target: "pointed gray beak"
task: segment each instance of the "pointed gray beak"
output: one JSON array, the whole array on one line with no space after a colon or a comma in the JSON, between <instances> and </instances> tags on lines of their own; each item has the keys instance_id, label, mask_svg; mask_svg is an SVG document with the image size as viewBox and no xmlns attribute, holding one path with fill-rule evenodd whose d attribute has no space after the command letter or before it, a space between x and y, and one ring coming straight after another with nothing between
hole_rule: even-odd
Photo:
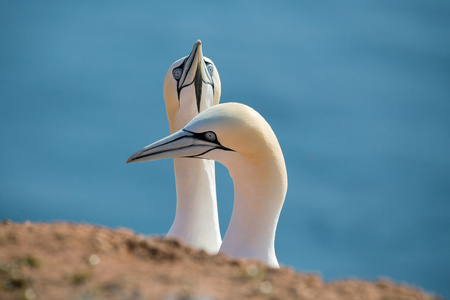
<instances>
[{"instance_id":1,"label":"pointed gray beak","mask_svg":"<svg viewBox=\"0 0 450 300\"><path fill-rule=\"evenodd\" d=\"M179 90L184 86L191 84L195 81L197 77L207 83L211 83L212 81L209 74L206 69L206 65L203 58L202 48L202 44L200 40L197 40L191 52L187 58L185 62L185 70L187 70L180 79L178 85Z\"/></svg>"},{"instance_id":2,"label":"pointed gray beak","mask_svg":"<svg viewBox=\"0 0 450 300\"><path fill-rule=\"evenodd\" d=\"M195 94L197 105L198 112L200 112L200 106L202 99L202 91L205 84L212 86L214 92L214 84L213 79L210 73L208 72L206 64L203 57L202 48L202 44L199 39L195 44L193 50L183 63L184 67L184 71L177 84L178 97L180 101L180 96L181 90L185 87L193 85L195 88Z\"/></svg>"},{"instance_id":3,"label":"pointed gray beak","mask_svg":"<svg viewBox=\"0 0 450 300\"><path fill-rule=\"evenodd\" d=\"M158 160L167 158L182 157L198 157L216 148L225 148L215 143L207 141L200 138L201 135L182 130L181 130L173 134L154 143L149 145L138 151L129 157L126 163L142 162Z\"/></svg>"}]
</instances>

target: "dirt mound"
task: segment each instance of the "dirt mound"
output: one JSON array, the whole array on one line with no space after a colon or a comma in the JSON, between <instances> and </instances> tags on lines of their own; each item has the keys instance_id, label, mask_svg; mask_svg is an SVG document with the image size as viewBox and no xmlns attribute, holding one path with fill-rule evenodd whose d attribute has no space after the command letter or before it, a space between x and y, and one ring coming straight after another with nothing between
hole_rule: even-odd
<instances>
[{"instance_id":1,"label":"dirt mound","mask_svg":"<svg viewBox=\"0 0 450 300\"><path fill-rule=\"evenodd\" d=\"M386 280L371 282L356 280L348 280L326 283L317 275L297 273L288 268L272 269L258 262L231 259L219 254L211 256L202 251L196 251L174 240L162 239L157 237L147 238L125 229L112 230L95 226L63 223L41 224L3 222L0 226L0 299L167 299L351 299L436 299L415 288L396 284Z\"/></svg>"}]
</instances>

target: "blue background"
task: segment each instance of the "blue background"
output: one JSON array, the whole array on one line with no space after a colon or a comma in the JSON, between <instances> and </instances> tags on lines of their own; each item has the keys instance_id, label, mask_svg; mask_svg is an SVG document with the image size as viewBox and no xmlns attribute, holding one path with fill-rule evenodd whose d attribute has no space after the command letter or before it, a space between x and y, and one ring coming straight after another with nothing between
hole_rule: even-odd
<instances>
[{"instance_id":1,"label":"blue background","mask_svg":"<svg viewBox=\"0 0 450 300\"><path fill-rule=\"evenodd\" d=\"M0 219L34 222L60 220L98 224L110 227L128 227L140 233L162 235L168 231L175 213L175 186L171 160L125 166L126 159L135 151L169 133L161 87L165 73L174 60L189 54L196 39L202 39L204 54L215 62L222 80L222 102L242 102L258 110L274 128L284 152L289 176L289 189L277 231L276 248L279 261L300 271L318 272L327 280L355 277L370 279L384 277L422 287L427 290L450 298L450 5L448 1L247 1L235 3L189 1L173 2L75 1L2 1L0 5L0 164ZM225 233L232 209L232 183L225 168L218 164L217 175L221 230Z\"/></svg>"}]
</instances>

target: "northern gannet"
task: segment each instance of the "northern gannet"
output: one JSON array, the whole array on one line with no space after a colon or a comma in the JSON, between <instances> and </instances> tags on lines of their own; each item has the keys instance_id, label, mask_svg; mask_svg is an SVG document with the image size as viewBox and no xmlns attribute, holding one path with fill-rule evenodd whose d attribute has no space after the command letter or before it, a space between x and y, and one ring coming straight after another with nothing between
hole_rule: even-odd
<instances>
[{"instance_id":1,"label":"northern gannet","mask_svg":"<svg viewBox=\"0 0 450 300\"><path fill-rule=\"evenodd\" d=\"M219 227L216 194L214 161L179 158L174 158L174 169L176 182L177 200L175 218L167 236L181 239L186 243L198 249L202 249L213 255L218 252L222 241ZM198 114L207 108L219 103L221 88L221 84L219 74L213 62L208 58L203 56L201 40L197 40L190 55L173 62L164 79L164 97L170 132L173 133L181 129Z\"/></svg>"},{"instance_id":2,"label":"northern gannet","mask_svg":"<svg viewBox=\"0 0 450 300\"><path fill-rule=\"evenodd\" d=\"M210 159L217 161L227 167L234 184L234 205L230 222L219 252L232 256L260 260L272 267L278 267L274 246L275 232L279 216L285 197L287 189L287 176L284 158L276 137L270 126L261 115L251 108L245 105L236 103L225 103L216 105L199 114L181 130L171 135L145 147L133 154L126 163L151 161L165 158L178 157L184 157Z\"/></svg>"}]
</instances>

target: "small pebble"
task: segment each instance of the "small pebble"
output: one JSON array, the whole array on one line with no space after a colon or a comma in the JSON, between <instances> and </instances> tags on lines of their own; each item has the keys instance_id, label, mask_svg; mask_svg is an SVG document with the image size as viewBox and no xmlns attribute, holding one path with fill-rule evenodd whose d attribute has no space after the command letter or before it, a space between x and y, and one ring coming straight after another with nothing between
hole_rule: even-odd
<instances>
[{"instance_id":1,"label":"small pebble","mask_svg":"<svg viewBox=\"0 0 450 300\"><path fill-rule=\"evenodd\" d=\"M272 291L272 284L270 282L266 281L265 281L261 283L259 288L262 293L267 294L271 293Z\"/></svg>"},{"instance_id":2,"label":"small pebble","mask_svg":"<svg viewBox=\"0 0 450 300\"><path fill-rule=\"evenodd\" d=\"M92 254L91 256L90 254L89 260L88 258L89 263L91 266L95 266L99 264L100 262L100 257L96 254Z\"/></svg>"},{"instance_id":3,"label":"small pebble","mask_svg":"<svg viewBox=\"0 0 450 300\"><path fill-rule=\"evenodd\" d=\"M258 275L260 271L259 269L256 265L252 264L246 267L246 272L250 277L254 277L258 276Z\"/></svg>"},{"instance_id":4,"label":"small pebble","mask_svg":"<svg viewBox=\"0 0 450 300\"><path fill-rule=\"evenodd\" d=\"M25 299L29 300L33 300L36 299L36 295L34 291L30 288L28 288L27 290L26 288L24 295Z\"/></svg>"}]
</instances>

